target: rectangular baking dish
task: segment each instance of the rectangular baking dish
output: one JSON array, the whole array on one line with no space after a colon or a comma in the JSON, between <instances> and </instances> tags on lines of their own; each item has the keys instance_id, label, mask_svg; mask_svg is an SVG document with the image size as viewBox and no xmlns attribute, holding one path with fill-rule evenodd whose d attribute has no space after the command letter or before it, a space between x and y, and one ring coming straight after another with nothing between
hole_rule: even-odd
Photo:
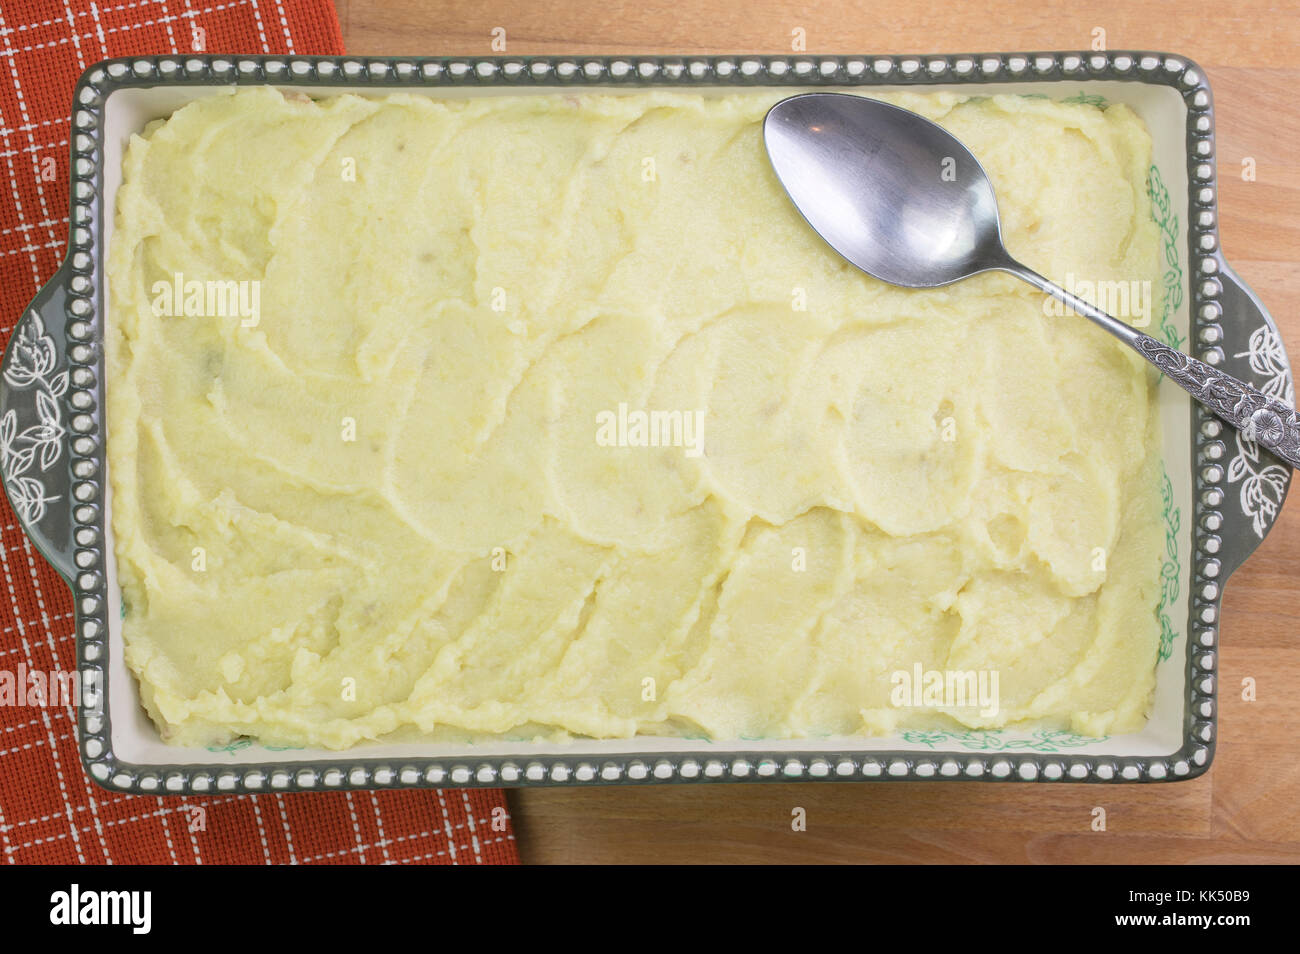
<instances>
[{"instance_id":1,"label":"rectangular baking dish","mask_svg":"<svg viewBox=\"0 0 1300 954\"><path fill-rule=\"evenodd\" d=\"M1269 531L1287 492L1291 470L1195 405L1179 387L1163 380L1158 397L1165 447L1164 513L1167 541L1160 615L1163 633L1153 714L1142 732L1096 740L1049 731L903 732L897 736L726 742L644 737L551 744L515 742L377 745L344 751L271 750L245 740L214 750L165 746L139 704L135 680L124 664L104 446L102 328L108 305L103 265L128 135L192 100L240 85L269 84L314 94L412 92L443 98L580 89L618 92L658 86L718 95L744 87L897 89L918 86L977 94L1007 92L1128 104L1143 117L1156 143L1148 190L1163 233L1166 309L1153 319L1156 336L1289 402L1293 400L1291 373L1275 325L1253 294L1228 267L1218 246L1212 98L1204 72L1184 57L1148 52L1061 52L928 56L613 58L147 57L104 61L89 68L76 85L72 110L70 244L67 259L20 319L4 358L0 398L0 442L6 491L29 537L74 591L78 661L84 684L94 687L79 710L80 752L90 777L113 791L160 794L421 787L830 779L962 779L1120 782L1189 779L1207 770L1215 749L1218 616L1224 584Z\"/></svg>"}]
</instances>

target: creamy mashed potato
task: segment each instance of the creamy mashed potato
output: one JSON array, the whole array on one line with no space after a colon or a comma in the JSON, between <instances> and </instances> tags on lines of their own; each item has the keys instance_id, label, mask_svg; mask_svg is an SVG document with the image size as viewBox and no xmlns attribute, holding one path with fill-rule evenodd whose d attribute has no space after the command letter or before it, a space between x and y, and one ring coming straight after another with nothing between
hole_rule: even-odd
<instances>
[{"instance_id":1,"label":"creamy mashed potato","mask_svg":"<svg viewBox=\"0 0 1300 954\"><path fill-rule=\"evenodd\" d=\"M933 291L890 288L845 265L800 219L767 165L759 123L779 93L506 96L446 102L410 95L313 101L252 88L191 103L130 141L109 258L108 447L126 654L148 711L169 742L213 745L245 734L268 744L341 748L371 739L678 735L718 739L888 733L905 727L1050 725L1096 736L1139 729L1152 696L1157 648L1160 458L1152 375L1138 358L1080 317L1046 315L1041 294L997 273ZM1157 281L1157 239L1145 190L1151 141L1131 111L1008 96L975 99L939 92L889 97L943 124L974 150L994 180L1010 252L1056 281ZM997 672L998 708L897 706L894 673ZM244 290L222 310L192 288Z\"/></svg>"}]
</instances>

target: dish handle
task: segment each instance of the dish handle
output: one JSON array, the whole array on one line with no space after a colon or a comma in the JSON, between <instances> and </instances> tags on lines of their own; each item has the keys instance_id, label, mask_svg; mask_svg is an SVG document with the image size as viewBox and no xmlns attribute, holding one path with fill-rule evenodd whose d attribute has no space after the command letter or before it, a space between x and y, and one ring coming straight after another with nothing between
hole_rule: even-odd
<instances>
[{"instance_id":1,"label":"dish handle","mask_svg":"<svg viewBox=\"0 0 1300 954\"><path fill-rule=\"evenodd\" d=\"M75 574L73 529L73 477L70 465L71 428L65 412L64 398L68 391L70 371L66 331L69 314L66 263L39 291L17 323L0 363L0 476L9 501L25 532L46 560L68 581Z\"/></svg>"},{"instance_id":2,"label":"dish handle","mask_svg":"<svg viewBox=\"0 0 1300 954\"><path fill-rule=\"evenodd\" d=\"M1197 466L1219 464L1223 469L1223 499L1216 509L1221 510L1220 545L1221 577L1229 575L1259 546L1279 515L1292 479L1291 467L1234 429L1224 427L1218 437L1223 456L1217 461L1199 453ZM1256 295L1225 261L1220 266L1222 315L1221 367L1268 394L1294 406L1294 385L1289 362L1277 326Z\"/></svg>"}]
</instances>

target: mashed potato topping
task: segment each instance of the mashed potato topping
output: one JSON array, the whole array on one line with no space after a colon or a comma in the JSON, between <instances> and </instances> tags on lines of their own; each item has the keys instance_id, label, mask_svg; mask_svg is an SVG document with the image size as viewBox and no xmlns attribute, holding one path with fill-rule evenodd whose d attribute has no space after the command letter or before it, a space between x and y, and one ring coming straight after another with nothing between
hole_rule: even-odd
<instances>
[{"instance_id":1,"label":"mashed potato topping","mask_svg":"<svg viewBox=\"0 0 1300 954\"><path fill-rule=\"evenodd\" d=\"M774 179L761 144L761 117L782 94L523 95L443 101L405 94L308 100L250 87L191 103L130 141L110 252L107 401L112 509L126 651L148 711L170 743L215 744L246 734L268 744L341 748L372 739L680 735L718 739L888 733L905 727L1045 725L1096 735L1139 729L1152 696L1158 639L1159 451L1152 376L1140 359L1079 317L1048 314L1037 291L997 273L933 291L890 288L847 266L803 222ZM945 125L977 154L997 188L1006 241L1013 255L1057 281L1156 282L1157 240L1145 190L1151 140L1131 110L1030 98L932 93L888 97ZM997 708L897 705L897 672L997 673Z\"/></svg>"}]
</instances>

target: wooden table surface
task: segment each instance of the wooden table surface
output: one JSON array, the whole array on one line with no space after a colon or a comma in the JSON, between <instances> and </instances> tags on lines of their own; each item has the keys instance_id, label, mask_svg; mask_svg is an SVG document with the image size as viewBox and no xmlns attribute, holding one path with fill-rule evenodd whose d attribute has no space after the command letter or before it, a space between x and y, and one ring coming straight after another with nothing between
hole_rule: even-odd
<instances>
[{"instance_id":1,"label":"wooden table surface","mask_svg":"<svg viewBox=\"0 0 1300 954\"><path fill-rule=\"evenodd\" d=\"M859 783L572 788L511 793L511 803L524 862L1088 862L1093 863L1300 862L1300 767L1295 740L1300 733L1300 583L1300 503L1292 503L1266 541L1225 590L1220 663L1222 694L1217 757L1209 775L1187 783L1146 786L1012 785L989 783ZM491 55L492 28L504 27L509 54L790 53L792 30L803 29L809 53L880 54L1087 49L1101 27L1107 47L1177 52L1199 62L1210 78L1216 98L1222 246L1225 254L1278 320L1290 354L1300 367L1300 66L1300 7L1254 0L1079 4L1036 1L997 4L924 4L909 0L800 4L770 0L606 0L602 2L514 3L497 0L336 0L348 52L360 54ZM1238 689L1246 676L1258 681L1258 701L1241 702ZM1256 160L1256 180L1249 183L1236 174L1246 156ZM793 832L790 821L794 807L806 810L807 831ZM1095 806L1107 810L1107 831L1090 830Z\"/></svg>"}]
</instances>

